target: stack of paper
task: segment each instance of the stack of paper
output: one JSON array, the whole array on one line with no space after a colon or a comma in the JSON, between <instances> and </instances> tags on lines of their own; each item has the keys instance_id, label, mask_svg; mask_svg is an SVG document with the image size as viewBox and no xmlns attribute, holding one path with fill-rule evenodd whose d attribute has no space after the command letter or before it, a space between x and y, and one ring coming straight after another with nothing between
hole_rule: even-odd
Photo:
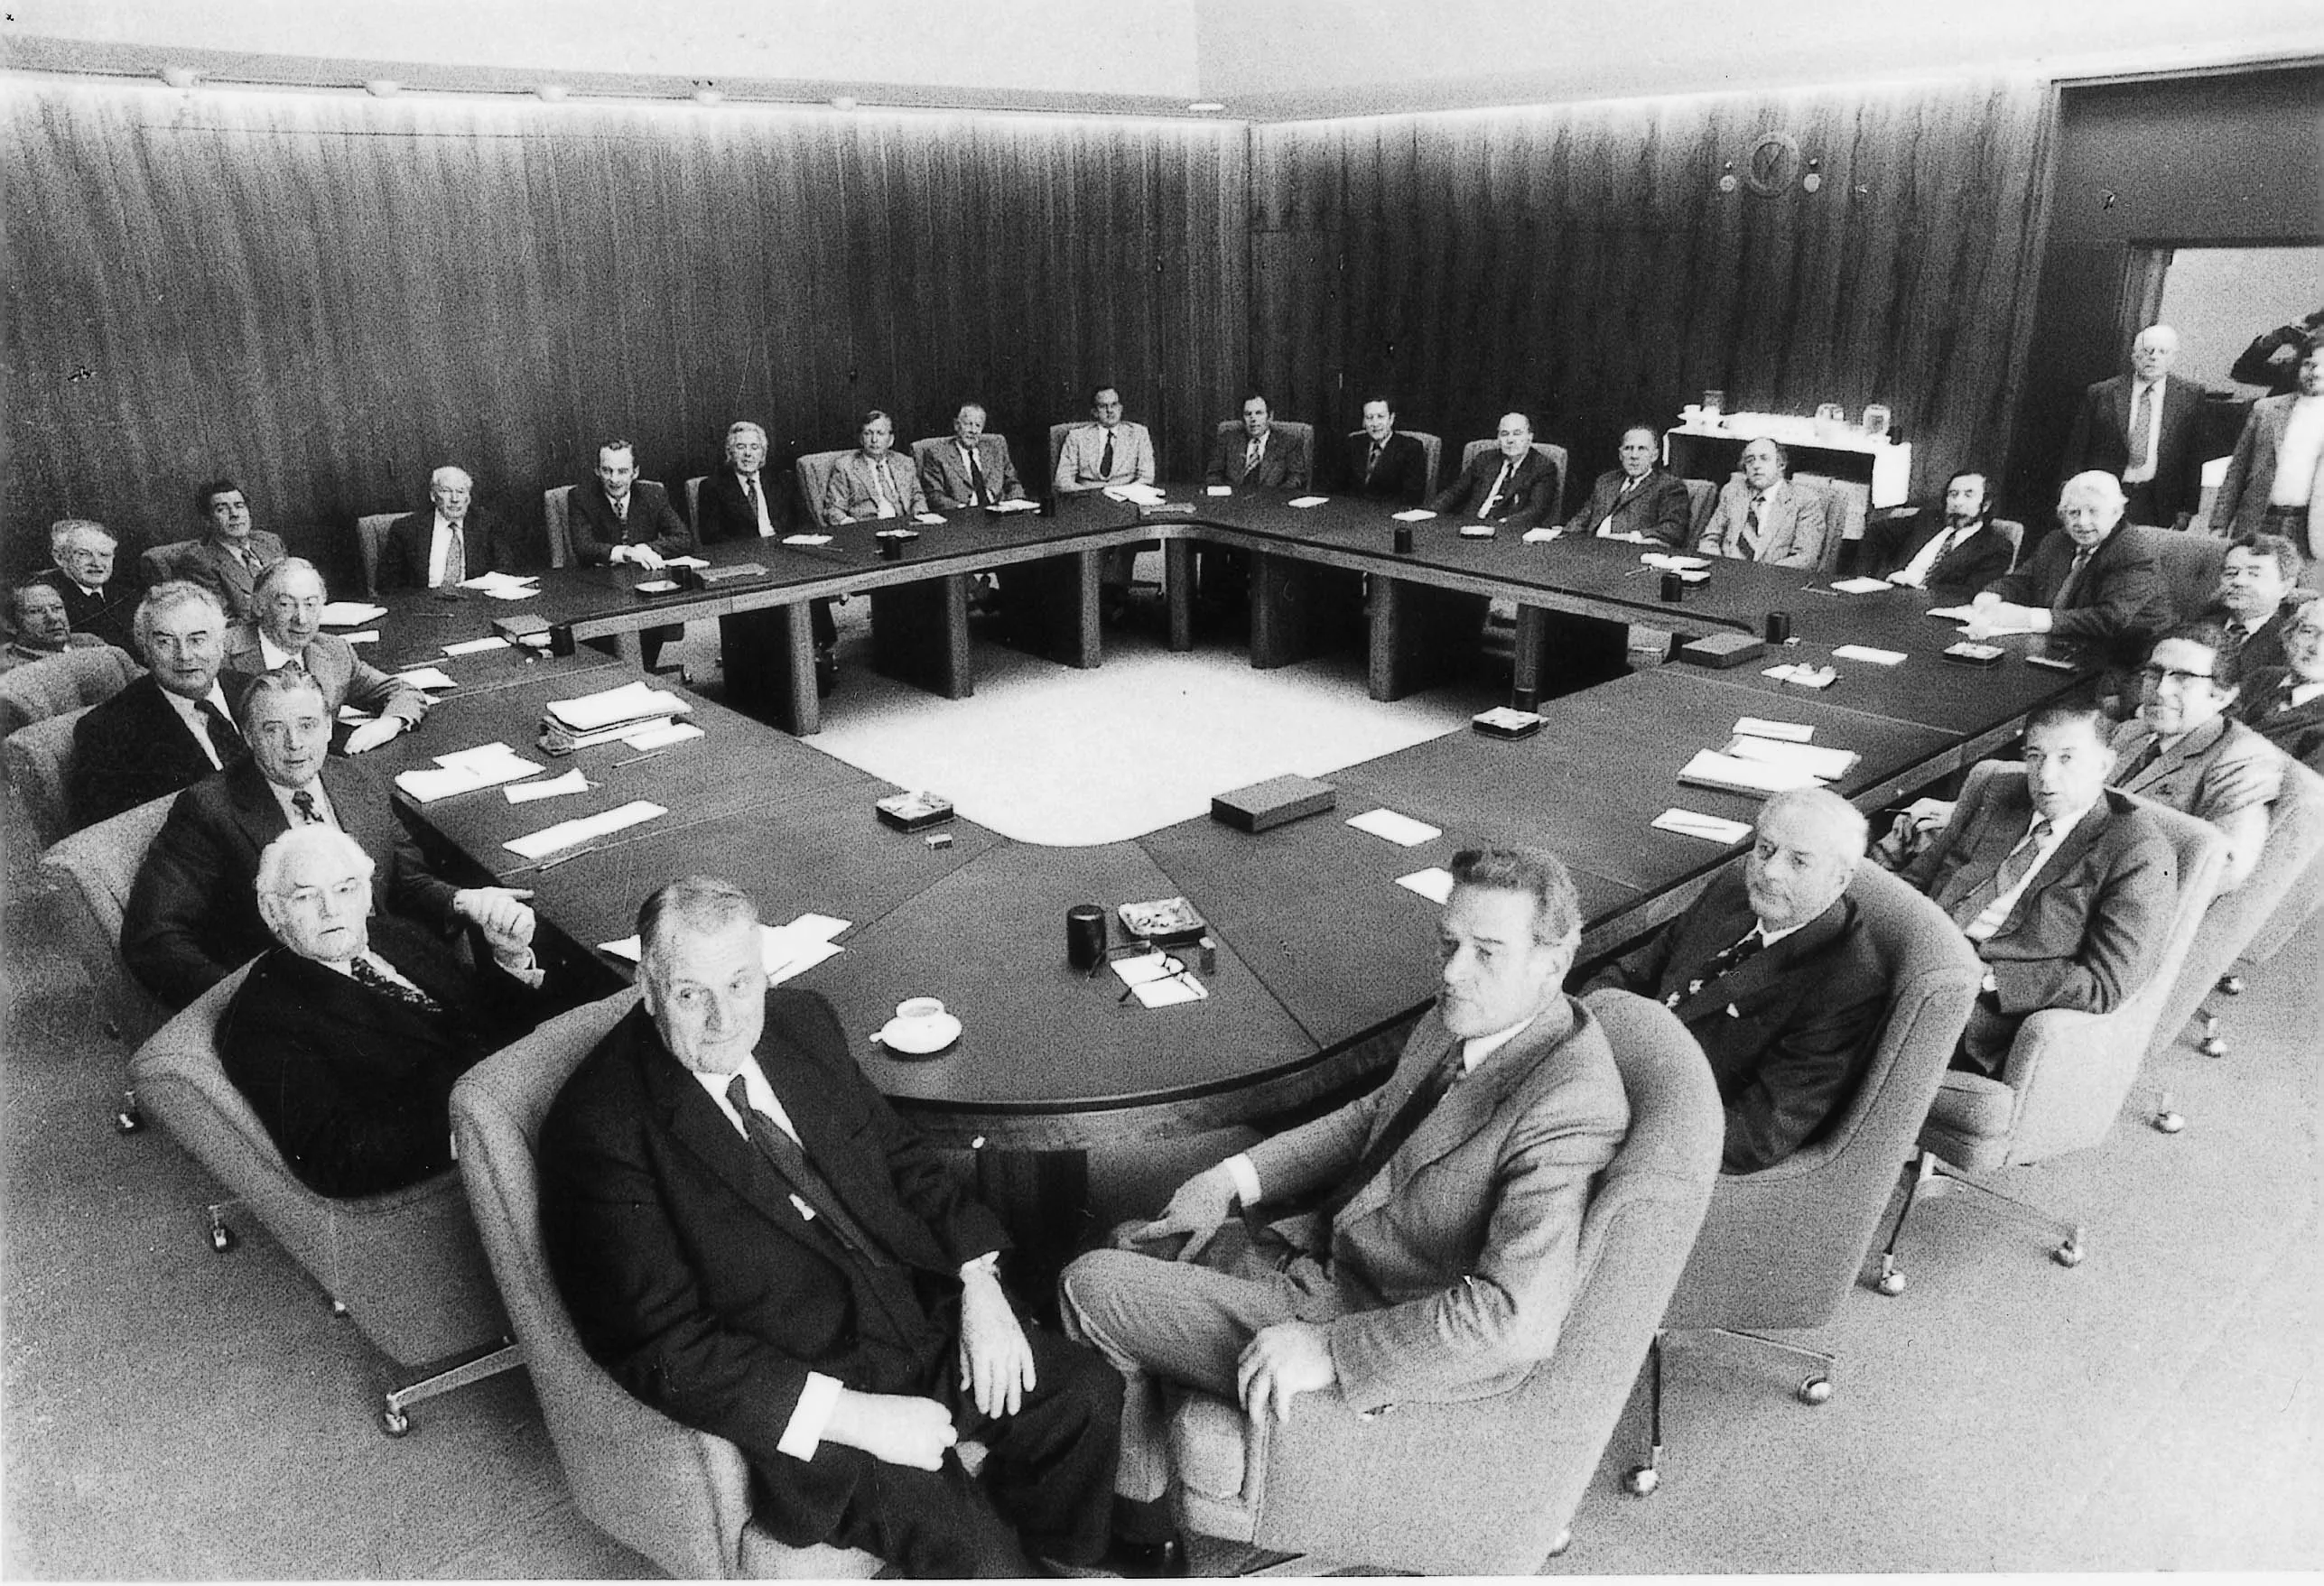
<instances>
[{"instance_id":1,"label":"stack of paper","mask_svg":"<svg viewBox=\"0 0 2324 1586\"><path fill-rule=\"evenodd\" d=\"M1845 594L1864 594L1881 591L1892 587L1885 579L1860 576L1833 581L1830 586L1836 591Z\"/></svg>"},{"instance_id":2,"label":"stack of paper","mask_svg":"<svg viewBox=\"0 0 2324 1586\"><path fill-rule=\"evenodd\" d=\"M1706 570L1710 566L1709 561L1704 558L1689 555L1661 552L1645 552L1639 558L1642 563L1661 570L1684 572Z\"/></svg>"},{"instance_id":3,"label":"stack of paper","mask_svg":"<svg viewBox=\"0 0 2324 1586\"><path fill-rule=\"evenodd\" d=\"M679 696L653 688L649 683L640 681L573 699L550 701L545 710L553 723L576 733L598 732L610 728L629 726L692 711L692 703Z\"/></svg>"},{"instance_id":4,"label":"stack of paper","mask_svg":"<svg viewBox=\"0 0 2324 1586\"><path fill-rule=\"evenodd\" d=\"M494 570L462 581L460 588L482 591L495 599L523 599L538 595L538 575L516 575Z\"/></svg>"},{"instance_id":5,"label":"stack of paper","mask_svg":"<svg viewBox=\"0 0 2324 1586\"><path fill-rule=\"evenodd\" d=\"M849 922L809 912L781 927L760 924L761 961L770 984L778 984L842 951L832 939L851 927ZM635 935L600 945L600 951L633 962L638 961L643 951L639 937Z\"/></svg>"},{"instance_id":6,"label":"stack of paper","mask_svg":"<svg viewBox=\"0 0 2324 1586\"><path fill-rule=\"evenodd\" d=\"M1440 829L1382 807L1349 819L1346 824L1401 846L1409 847L1427 842L1442 835Z\"/></svg>"},{"instance_id":7,"label":"stack of paper","mask_svg":"<svg viewBox=\"0 0 2324 1586\"><path fill-rule=\"evenodd\" d=\"M1407 523L1417 523L1433 519L1436 515L1433 512L1424 508L1412 508L1392 514L1393 521Z\"/></svg>"},{"instance_id":8,"label":"stack of paper","mask_svg":"<svg viewBox=\"0 0 2324 1586\"><path fill-rule=\"evenodd\" d=\"M497 635L489 635L485 637L443 645L442 652L448 658L488 652L495 649L507 647L507 640Z\"/></svg>"},{"instance_id":9,"label":"stack of paper","mask_svg":"<svg viewBox=\"0 0 2324 1586\"><path fill-rule=\"evenodd\" d=\"M1724 753L1735 758L1801 771L1821 783L1836 781L1850 773L1861 757L1856 752L1838 748L1816 747L1809 744L1738 733L1725 746Z\"/></svg>"},{"instance_id":10,"label":"stack of paper","mask_svg":"<svg viewBox=\"0 0 2324 1586\"><path fill-rule=\"evenodd\" d=\"M1811 740L1815 730L1812 725L1785 722L1749 717L1738 719L1733 730L1737 734L1745 734L1762 738L1805 744Z\"/></svg>"},{"instance_id":11,"label":"stack of paper","mask_svg":"<svg viewBox=\"0 0 2324 1586\"><path fill-rule=\"evenodd\" d=\"M707 560L693 556L679 556L664 559L663 567L706 568L711 565Z\"/></svg>"},{"instance_id":12,"label":"stack of paper","mask_svg":"<svg viewBox=\"0 0 2324 1586\"><path fill-rule=\"evenodd\" d=\"M1329 498L1325 496L1310 495L1291 498L1286 505L1295 508L1309 508L1325 504Z\"/></svg>"},{"instance_id":13,"label":"stack of paper","mask_svg":"<svg viewBox=\"0 0 2324 1586\"><path fill-rule=\"evenodd\" d=\"M1707 749L1699 751L1678 774L1681 784L1705 786L1752 797L1764 797L1777 792L1824 785L1819 778L1803 769L1740 757Z\"/></svg>"},{"instance_id":14,"label":"stack of paper","mask_svg":"<svg viewBox=\"0 0 2324 1586\"><path fill-rule=\"evenodd\" d=\"M1440 905L1448 900L1455 883L1450 871L1441 867L1435 867L1396 878L1397 884Z\"/></svg>"},{"instance_id":15,"label":"stack of paper","mask_svg":"<svg viewBox=\"0 0 2324 1586\"><path fill-rule=\"evenodd\" d=\"M436 769L421 768L399 773L395 781L406 795L423 804L448 796L527 778L545 768L538 763L525 758L505 743L494 742L480 747L435 756Z\"/></svg>"},{"instance_id":16,"label":"stack of paper","mask_svg":"<svg viewBox=\"0 0 2324 1586\"><path fill-rule=\"evenodd\" d=\"M573 819L506 842L504 847L525 858L535 859L666 814L666 808L643 801L637 801L595 815Z\"/></svg>"},{"instance_id":17,"label":"stack of paper","mask_svg":"<svg viewBox=\"0 0 2324 1586\"><path fill-rule=\"evenodd\" d=\"M321 625L330 627L359 627L386 615L387 608L383 606L354 601L331 601L323 607L320 618Z\"/></svg>"},{"instance_id":18,"label":"stack of paper","mask_svg":"<svg viewBox=\"0 0 2324 1586\"><path fill-rule=\"evenodd\" d=\"M1134 483L1106 487L1103 492L1107 497L1120 502L1145 506L1160 505L1166 499L1164 492L1151 485Z\"/></svg>"},{"instance_id":19,"label":"stack of paper","mask_svg":"<svg viewBox=\"0 0 2324 1586\"><path fill-rule=\"evenodd\" d=\"M985 510L999 513L1015 513L1038 510L1039 503L1028 498L1018 497L995 503Z\"/></svg>"},{"instance_id":20,"label":"stack of paper","mask_svg":"<svg viewBox=\"0 0 2324 1586\"><path fill-rule=\"evenodd\" d=\"M456 681L437 666L430 665L411 668L395 674L398 680L423 691L448 691L457 688Z\"/></svg>"},{"instance_id":21,"label":"stack of paper","mask_svg":"<svg viewBox=\"0 0 2324 1586\"><path fill-rule=\"evenodd\" d=\"M1655 828L1678 834L1691 836L1724 846L1740 841L1750 835L1752 828L1745 823L1675 807L1667 810L1650 822Z\"/></svg>"}]
</instances>

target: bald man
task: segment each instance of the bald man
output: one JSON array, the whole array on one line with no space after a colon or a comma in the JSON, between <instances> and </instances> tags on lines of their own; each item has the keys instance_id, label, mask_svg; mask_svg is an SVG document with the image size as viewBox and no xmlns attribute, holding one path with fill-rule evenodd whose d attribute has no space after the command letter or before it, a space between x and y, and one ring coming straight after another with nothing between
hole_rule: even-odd
<instances>
[{"instance_id":1,"label":"bald man","mask_svg":"<svg viewBox=\"0 0 2324 1586\"><path fill-rule=\"evenodd\" d=\"M2184 528L2199 503L2201 458L2197 420L2205 388L2170 373L2180 346L2176 331L2158 324L2143 329L2133 342L2130 375L2097 382L2087 388L2059 463L2059 482L2093 469L2115 477L2124 488L2127 522Z\"/></svg>"},{"instance_id":2,"label":"bald man","mask_svg":"<svg viewBox=\"0 0 2324 1586\"><path fill-rule=\"evenodd\" d=\"M1837 794L1818 787L1776 794L1762 806L1749 854L1717 877L1692 907L1644 947L1594 977L1589 989L1614 987L1659 999L1672 1009L1700 1043L1714 1073L1726 1116L1722 1172L1744 1174L1776 1164L1815 1138L1854 1093L1877 1034L1888 989L1886 978L1846 890L1867 845L1864 817Z\"/></svg>"},{"instance_id":3,"label":"bald man","mask_svg":"<svg viewBox=\"0 0 2324 1586\"><path fill-rule=\"evenodd\" d=\"M472 478L463 469L448 465L435 469L429 483L430 507L395 519L381 549L376 584L380 590L447 588L488 571L524 571L534 561L515 529L475 501Z\"/></svg>"},{"instance_id":4,"label":"bald man","mask_svg":"<svg viewBox=\"0 0 2324 1586\"><path fill-rule=\"evenodd\" d=\"M1429 502L1429 509L1440 515L1460 516L1465 521L1504 524L1523 531L1550 519L1556 510L1562 483L1558 468L1535 450L1529 417L1514 411L1500 419L1493 446L1480 450L1450 485Z\"/></svg>"}]
</instances>

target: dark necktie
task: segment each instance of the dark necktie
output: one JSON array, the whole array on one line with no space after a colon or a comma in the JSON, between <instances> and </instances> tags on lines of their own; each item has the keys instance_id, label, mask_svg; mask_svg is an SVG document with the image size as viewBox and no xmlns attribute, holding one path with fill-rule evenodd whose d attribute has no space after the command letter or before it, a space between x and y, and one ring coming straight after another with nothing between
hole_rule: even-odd
<instances>
[{"instance_id":1,"label":"dark necktie","mask_svg":"<svg viewBox=\"0 0 2324 1586\"><path fill-rule=\"evenodd\" d=\"M2112 780L2115 785L2128 788L2134 779L2154 765L2162 752L2161 738L2150 738L2146 745L2122 767Z\"/></svg>"},{"instance_id":2,"label":"dark necktie","mask_svg":"<svg viewBox=\"0 0 2324 1586\"><path fill-rule=\"evenodd\" d=\"M204 721L213 751L221 763L247 747L240 735L225 714L210 700L205 699L195 703L195 711Z\"/></svg>"},{"instance_id":3,"label":"dark necktie","mask_svg":"<svg viewBox=\"0 0 2324 1586\"><path fill-rule=\"evenodd\" d=\"M325 824L324 819L318 808L313 793L310 791L302 789L293 793L291 801L301 824Z\"/></svg>"},{"instance_id":4,"label":"dark necktie","mask_svg":"<svg viewBox=\"0 0 2324 1586\"><path fill-rule=\"evenodd\" d=\"M1384 449L1384 442L1374 441L1371 444L1365 474L1365 478L1368 482L1380 463Z\"/></svg>"},{"instance_id":5,"label":"dark necktie","mask_svg":"<svg viewBox=\"0 0 2324 1586\"><path fill-rule=\"evenodd\" d=\"M1746 519L1739 543L1744 559L1757 561L1760 543L1763 496L1754 496L1747 509Z\"/></svg>"},{"instance_id":6,"label":"dark necktie","mask_svg":"<svg viewBox=\"0 0 2324 1586\"><path fill-rule=\"evenodd\" d=\"M1263 443L1254 440L1247 447L1243 478L1248 479L1258 472L1263 454Z\"/></svg>"},{"instance_id":7,"label":"dark necktie","mask_svg":"<svg viewBox=\"0 0 2324 1586\"><path fill-rule=\"evenodd\" d=\"M611 505L618 522L626 527L629 503L629 497L626 495L617 500L612 500Z\"/></svg>"},{"instance_id":8,"label":"dark necktie","mask_svg":"<svg viewBox=\"0 0 2324 1586\"><path fill-rule=\"evenodd\" d=\"M1695 996L1757 956L1768 945L1755 924L1745 936L1705 962L1698 974L1691 978L1684 994L1673 992L1666 999L1666 1004L1675 1007L1683 997Z\"/></svg>"},{"instance_id":9,"label":"dark necktie","mask_svg":"<svg viewBox=\"0 0 2324 1586\"><path fill-rule=\"evenodd\" d=\"M971 448L964 448L969 468L972 488L974 504L980 506L988 506L992 504L975 450Z\"/></svg>"},{"instance_id":10,"label":"dark necktie","mask_svg":"<svg viewBox=\"0 0 2324 1586\"><path fill-rule=\"evenodd\" d=\"M1957 925L1966 932L1994 901L2019 886L2031 868L2052 827L2047 817L2037 817L2018 846L2009 853L1992 876L1971 889L1952 908L1951 914Z\"/></svg>"},{"instance_id":11,"label":"dark necktie","mask_svg":"<svg viewBox=\"0 0 2324 1586\"><path fill-rule=\"evenodd\" d=\"M747 505L754 527L763 537L767 531L757 475L745 477L742 481Z\"/></svg>"},{"instance_id":12,"label":"dark necktie","mask_svg":"<svg viewBox=\"0 0 2324 1586\"><path fill-rule=\"evenodd\" d=\"M1439 1102L1463 1071L1463 1042L1456 1039L1421 1081L1344 1180L1322 1203L1320 1208L1327 1219L1334 1219L1385 1166Z\"/></svg>"},{"instance_id":13,"label":"dark necktie","mask_svg":"<svg viewBox=\"0 0 2324 1586\"><path fill-rule=\"evenodd\" d=\"M442 1012L441 1005L424 991L383 973L372 966L366 956L358 956L350 961L350 974L358 983L393 1000L424 1013ZM297 796L303 799L309 796L302 793Z\"/></svg>"},{"instance_id":14,"label":"dark necktie","mask_svg":"<svg viewBox=\"0 0 2324 1586\"><path fill-rule=\"evenodd\" d=\"M1617 496L1618 501L1626 499L1632 492L1640 480L1635 477L1625 477Z\"/></svg>"},{"instance_id":15,"label":"dark necktie","mask_svg":"<svg viewBox=\"0 0 2324 1586\"><path fill-rule=\"evenodd\" d=\"M874 1266L894 1265L891 1258L855 1220L833 1189L808 1158L801 1146L770 1117L751 1106L745 1077L738 1071L726 1090L726 1098L744 1124L750 1138L775 1168L828 1224L833 1234L859 1257Z\"/></svg>"},{"instance_id":16,"label":"dark necktie","mask_svg":"<svg viewBox=\"0 0 2324 1586\"><path fill-rule=\"evenodd\" d=\"M2093 554L2092 549L2084 548L2077 550L2068 573L2051 603L2051 610L2065 610L2077 592L2085 570Z\"/></svg>"},{"instance_id":17,"label":"dark necktie","mask_svg":"<svg viewBox=\"0 0 2324 1586\"><path fill-rule=\"evenodd\" d=\"M2240 618L2232 618L2224 625L2224 633L2230 642L2231 653L2239 652L2250 636L2250 626Z\"/></svg>"},{"instance_id":18,"label":"dark necktie","mask_svg":"<svg viewBox=\"0 0 2324 1586\"><path fill-rule=\"evenodd\" d=\"M1110 479L1115 465L1114 432L1109 429L1104 431L1104 441L1100 464L1099 474L1101 480Z\"/></svg>"}]
</instances>

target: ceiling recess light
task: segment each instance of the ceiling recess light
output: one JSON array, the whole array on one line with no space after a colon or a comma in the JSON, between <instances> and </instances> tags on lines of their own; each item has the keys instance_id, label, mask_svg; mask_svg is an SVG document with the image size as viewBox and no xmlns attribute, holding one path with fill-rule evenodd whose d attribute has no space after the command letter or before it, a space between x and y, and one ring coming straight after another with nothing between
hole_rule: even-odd
<instances>
[{"instance_id":1,"label":"ceiling recess light","mask_svg":"<svg viewBox=\"0 0 2324 1586\"><path fill-rule=\"evenodd\" d=\"M533 91L542 100L548 103L559 103L566 99L570 91L566 85L560 83L544 83L536 86Z\"/></svg>"},{"instance_id":2,"label":"ceiling recess light","mask_svg":"<svg viewBox=\"0 0 2324 1586\"><path fill-rule=\"evenodd\" d=\"M376 97L391 97L401 92L403 85L399 80L381 78L366 80L364 86L367 93Z\"/></svg>"},{"instance_id":3,"label":"ceiling recess light","mask_svg":"<svg viewBox=\"0 0 2324 1586\"><path fill-rule=\"evenodd\" d=\"M194 69L183 66L169 66L161 69L160 77L170 87L180 89L190 89L199 82L200 74Z\"/></svg>"},{"instance_id":4,"label":"ceiling recess light","mask_svg":"<svg viewBox=\"0 0 2324 1586\"><path fill-rule=\"evenodd\" d=\"M842 111L855 111L859 107L859 101L855 97L846 95L833 96L829 101L832 107Z\"/></svg>"},{"instance_id":5,"label":"ceiling recess light","mask_svg":"<svg viewBox=\"0 0 2324 1586\"><path fill-rule=\"evenodd\" d=\"M1189 111L1198 113L1215 113L1222 111L1227 107L1222 102L1205 100L1189 103L1186 107Z\"/></svg>"},{"instance_id":6,"label":"ceiling recess light","mask_svg":"<svg viewBox=\"0 0 2324 1586\"><path fill-rule=\"evenodd\" d=\"M722 102L725 96L711 83L700 83L694 88L692 95L693 101L704 106L714 106Z\"/></svg>"}]
</instances>

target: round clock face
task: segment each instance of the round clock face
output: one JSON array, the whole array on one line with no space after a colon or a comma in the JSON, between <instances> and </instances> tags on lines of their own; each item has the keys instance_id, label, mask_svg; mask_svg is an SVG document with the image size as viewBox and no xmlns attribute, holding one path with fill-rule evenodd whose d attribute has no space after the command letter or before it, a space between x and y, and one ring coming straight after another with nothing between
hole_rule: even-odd
<instances>
[{"instance_id":1,"label":"round clock face","mask_svg":"<svg viewBox=\"0 0 2324 1586\"><path fill-rule=\"evenodd\" d=\"M1762 196L1772 197L1789 186L1797 175L1800 162L1799 144L1790 135L1778 132L1764 133L1752 147L1747 161L1747 180L1752 190Z\"/></svg>"}]
</instances>

